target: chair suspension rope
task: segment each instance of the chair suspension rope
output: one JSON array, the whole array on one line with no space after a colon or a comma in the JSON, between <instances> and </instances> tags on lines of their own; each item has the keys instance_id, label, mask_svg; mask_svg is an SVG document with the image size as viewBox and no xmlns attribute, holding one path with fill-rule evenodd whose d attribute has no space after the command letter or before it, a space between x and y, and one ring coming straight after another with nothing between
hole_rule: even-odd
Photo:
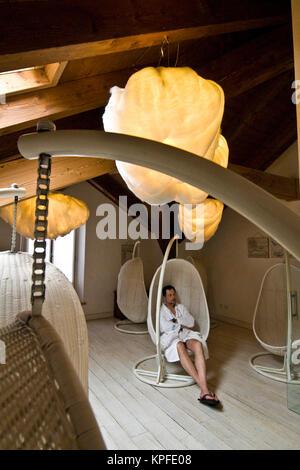
<instances>
[{"instance_id":1,"label":"chair suspension rope","mask_svg":"<svg viewBox=\"0 0 300 470\"><path fill-rule=\"evenodd\" d=\"M18 197L19 196L15 196L14 199L14 212L13 225L11 239L11 253L15 253L16 249L16 229L17 215ZM19 188L19 186L15 183L11 185L14 188Z\"/></svg>"}]
</instances>

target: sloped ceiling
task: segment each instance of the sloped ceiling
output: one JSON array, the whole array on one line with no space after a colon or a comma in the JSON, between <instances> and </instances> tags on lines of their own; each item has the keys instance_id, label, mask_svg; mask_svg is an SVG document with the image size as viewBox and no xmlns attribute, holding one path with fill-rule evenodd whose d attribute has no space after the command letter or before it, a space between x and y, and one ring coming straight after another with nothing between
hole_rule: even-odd
<instances>
[{"instance_id":1,"label":"sloped ceiling","mask_svg":"<svg viewBox=\"0 0 300 470\"><path fill-rule=\"evenodd\" d=\"M215 80L223 87L226 100L222 131L229 144L231 169L246 173L263 185L264 177L261 173L287 148L296 140L296 111L291 99L294 70L291 14L289 1L253 0L228 0L224 1L202 0L152 0L58 1L37 0L33 1L0 2L0 72L55 62L68 61L56 87L7 97L6 103L0 105L0 186L7 184L15 174L18 178L18 183L26 186L29 195L35 192L35 173L32 166L18 155L16 143L19 135L34 130L38 119L47 118L54 120L58 129L78 128L101 129L103 109L109 98L109 90L113 85L123 86L133 72L145 66L191 66L203 77ZM65 158L64 186L117 171L111 162L91 168L87 162L76 172L72 171L72 160ZM277 191L294 183L292 199L298 196L295 182L279 179L269 182L269 189ZM61 172L54 163L52 190L63 184L56 176L56 172Z\"/></svg>"}]
</instances>

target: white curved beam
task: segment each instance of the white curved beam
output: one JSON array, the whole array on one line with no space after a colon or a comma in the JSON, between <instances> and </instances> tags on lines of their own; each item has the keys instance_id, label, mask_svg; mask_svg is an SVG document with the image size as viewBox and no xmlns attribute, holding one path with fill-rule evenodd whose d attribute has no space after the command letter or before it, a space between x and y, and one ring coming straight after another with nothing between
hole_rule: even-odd
<instances>
[{"instance_id":1,"label":"white curved beam","mask_svg":"<svg viewBox=\"0 0 300 470\"><path fill-rule=\"evenodd\" d=\"M18 149L25 158L34 159L41 153L47 153L53 156L71 156L103 158L123 161L153 169L177 178L203 190L224 203L249 220L269 235L300 261L300 217L286 207L274 197L256 185L237 174L210 161L180 149L154 141L121 134L110 133L102 131L70 130L72 131L58 131L28 134L20 137L18 141Z\"/></svg>"}]
</instances>

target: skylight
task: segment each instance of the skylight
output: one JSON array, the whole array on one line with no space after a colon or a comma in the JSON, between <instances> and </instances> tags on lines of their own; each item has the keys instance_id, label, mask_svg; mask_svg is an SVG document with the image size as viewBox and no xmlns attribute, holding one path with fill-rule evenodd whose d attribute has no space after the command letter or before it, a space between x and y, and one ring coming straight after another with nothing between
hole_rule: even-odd
<instances>
[{"instance_id":1,"label":"skylight","mask_svg":"<svg viewBox=\"0 0 300 470\"><path fill-rule=\"evenodd\" d=\"M41 89L56 86L62 74L67 62L61 63L54 63L41 66L30 67L14 70L2 72L0 74L0 95L7 96L29 92L37 89Z\"/></svg>"}]
</instances>

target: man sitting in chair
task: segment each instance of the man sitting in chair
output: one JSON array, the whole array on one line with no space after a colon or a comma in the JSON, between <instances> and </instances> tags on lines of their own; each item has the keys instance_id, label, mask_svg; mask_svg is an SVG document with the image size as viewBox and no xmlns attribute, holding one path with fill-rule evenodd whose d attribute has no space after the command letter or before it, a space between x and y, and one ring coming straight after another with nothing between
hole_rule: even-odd
<instances>
[{"instance_id":1,"label":"man sitting in chair","mask_svg":"<svg viewBox=\"0 0 300 470\"><path fill-rule=\"evenodd\" d=\"M208 389L206 374L206 366L205 359L208 359L208 351L206 342L200 333L192 330L195 322L193 317L184 305L180 304L176 304L176 289L170 285L166 285L162 291L164 304L161 306L160 315L161 346L167 361L172 362L180 361L181 365L185 370L195 381L199 385L201 392L198 400L202 403L211 406L216 406L220 403L216 395ZM194 353L195 365L188 354L188 349Z\"/></svg>"}]
</instances>

